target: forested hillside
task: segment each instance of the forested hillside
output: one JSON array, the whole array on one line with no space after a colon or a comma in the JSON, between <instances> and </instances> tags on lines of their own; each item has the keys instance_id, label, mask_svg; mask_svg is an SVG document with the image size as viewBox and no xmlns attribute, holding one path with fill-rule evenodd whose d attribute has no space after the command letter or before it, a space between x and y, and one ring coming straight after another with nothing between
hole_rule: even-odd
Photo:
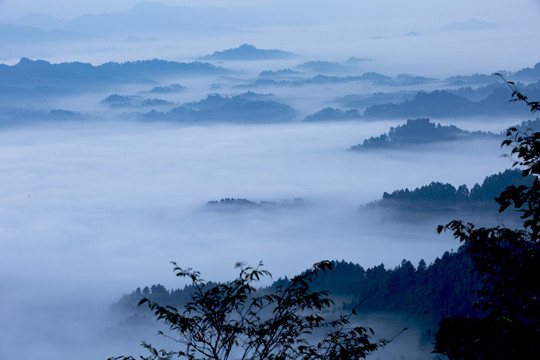
<instances>
[{"instance_id":1,"label":"forested hillside","mask_svg":"<svg viewBox=\"0 0 540 360\"><path fill-rule=\"evenodd\" d=\"M472 267L471 259L462 248L455 252L446 252L429 265L422 259L416 267L409 260L403 260L400 265L392 269L387 269L383 264L365 269L361 265L343 261L333 261L333 269L325 273L320 273L312 284L314 290L327 290L333 296L347 299L343 305L343 309L355 308L360 313L402 313L433 325L425 331L431 331L441 319L454 314L468 315L472 314L473 291L478 288L480 281L478 276L471 273ZM146 307L138 308L137 303L145 297L158 303L174 306L182 305L189 301L194 291L193 286L186 286L182 289L167 290L163 285L158 284L137 289L130 294L125 295L111 307L115 313L127 315L132 322L148 311ZM282 285L290 280L286 278L277 280L272 286ZM213 286L213 282L206 286Z\"/></svg>"},{"instance_id":2,"label":"forested hillside","mask_svg":"<svg viewBox=\"0 0 540 360\"><path fill-rule=\"evenodd\" d=\"M494 175L487 176L481 184L476 183L470 190L465 184L455 187L449 183L435 182L410 190L407 188L394 191L390 193L384 192L382 199L368 205L381 207L412 210L424 211L429 208L436 207L461 206L491 206L495 206L494 200L508 185L530 185L534 179L532 176L527 177L523 177L520 170L516 169L509 169L505 171Z\"/></svg>"},{"instance_id":3,"label":"forested hillside","mask_svg":"<svg viewBox=\"0 0 540 360\"><path fill-rule=\"evenodd\" d=\"M495 134L478 131L472 132L461 129L453 125L443 125L434 123L426 118L420 118L416 119L409 119L405 124L390 128L388 134L384 134L364 140L362 144L351 146L351 150L358 151L372 149L390 149L403 146L428 143L443 141L454 141L495 136Z\"/></svg>"}]
</instances>

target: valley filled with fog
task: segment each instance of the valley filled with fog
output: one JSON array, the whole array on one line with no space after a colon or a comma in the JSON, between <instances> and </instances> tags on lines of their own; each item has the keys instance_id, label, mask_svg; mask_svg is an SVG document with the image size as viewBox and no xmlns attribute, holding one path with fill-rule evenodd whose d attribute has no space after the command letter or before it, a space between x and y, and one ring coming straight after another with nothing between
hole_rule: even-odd
<instances>
[{"instance_id":1,"label":"valley filled with fog","mask_svg":"<svg viewBox=\"0 0 540 360\"><path fill-rule=\"evenodd\" d=\"M511 169L514 159L504 156L511 150L500 146L508 126L538 126L538 122L523 105L509 102L512 91L503 80L513 81L532 98L540 99L540 54L532 48L539 25L511 22L523 15L518 9L508 10L508 20L499 11L475 7L452 9L446 17L428 4L422 15L420 3L411 7L409 22L402 19L401 5L391 1L391 12L349 3L361 19L347 11L346 2L332 9L317 0L307 14L304 2L268 1L255 6L236 1L230 7L208 2L206 6L142 3L108 12L104 10L69 17L69 6L57 15L31 13L6 1L0 19L0 40L5 51L0 55L0 244L2 248L0 326L0 359L92 359L141 353L138 344L143 338L158 343L153 326L126 326L124 314L115 313L110 307L137 288L161 283L168 289L182 288L186 284L174 276L170 262L200 270L206 280L227 281L237 274L234 263L263 264L277 278L296 276L316 262L327 259L392 269L407 259L416 266L422 258L427 264L460 246L449 234L437 234L436 226L457 218L488 225L511 224L514 219L500 216L490 199L474 202L439 202L435 195L424 202L401 202L395 192L441 183L476 193L487 177ZM367 314L363 319L390 338L401 325L411 327L381 358L428 359L430 351L420 324L405 315ZM519 4L530 13L539 8L524 1ZM390 26L379 25L381 17L394 24ZM395 200L391 207L383 204L382 198Z\"/></svg>"},{"instance_id":2,"label":"valley filled with fog","mask_svg":"<svg viewBox=\"0 0 540 360\"><path fill-rule=\"evenodd\" d=\"M86 308L79 321L86 321L88 313L103 311L122 294L139 287L158 282L172 288L184 286L172 276L170 260L196 268L211 280L224 281L235 276L234 263L240 261L254 264L262 260L276 277L293 275L322 259L343 259L367 266L383 263L388 267L397 266L402 259L432 261L445 251L458 247L454 240L435 232L436 225L459 215L453 214L415 223L394 221L375 211L359 211L361 205L381 198L383 192L405 187L414 188L436 180L471 186L488 175L509 168L509 160L500 156L498 140L479 140L455 147L447 143L412 149L363 154L349 151L347 147L361 138L376 133L388 123L366 124L355 122L312 124L181 126L173 124L99 123L66 123L27 128L4 129L1 135L2 152L1 229L5 259L2 263L3 286L10 300L2 309L3 315L16 314L13 336L25 332L24 309L35 307L44 311L36 318L45 328L60 318L48 319L49 311L83 302ZM290 204L267 209L214 210L205 205L209 201L224 198L242 198ZM65 325L57 324L55 333L62 333ZM300 205L294 206L294 198L304 199ZM49 304L53 299L61 299L61 303Z\"/></svg>"}]
</instances>

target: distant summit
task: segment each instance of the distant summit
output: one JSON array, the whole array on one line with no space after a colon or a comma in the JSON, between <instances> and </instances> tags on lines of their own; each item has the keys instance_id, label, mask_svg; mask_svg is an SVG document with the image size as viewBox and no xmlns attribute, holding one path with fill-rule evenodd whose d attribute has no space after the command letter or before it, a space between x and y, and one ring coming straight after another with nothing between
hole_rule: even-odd
<instances>
[{"instance_id":1,"label":"distant summit","mask_svg":"<svg viewBox=\"0 0 540 360\"><path fill-rule=\"evenodd\" d=\"M293 53L279 50L271 50L257 49L255 46L247 44L243 44L237 48L234 48L221 51L217 51L210 55L197 58L200 60L219 60L242 61L273 60L286 59L297 57L297 55Z\"/></svg>"}]
</instances>

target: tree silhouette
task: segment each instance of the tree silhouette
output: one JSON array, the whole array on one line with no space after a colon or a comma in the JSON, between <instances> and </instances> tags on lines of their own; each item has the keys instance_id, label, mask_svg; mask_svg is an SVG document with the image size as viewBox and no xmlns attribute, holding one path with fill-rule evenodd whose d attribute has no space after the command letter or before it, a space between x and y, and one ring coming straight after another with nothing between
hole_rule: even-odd
<instances>
[{"instance_id":1,"label":"tree silhouette","mask_svg":"<svg viewBox=\"0 0 540 360\"><path fill-rule=\"evenodd\" d=\"M175 341L179 345L177 350L159 350L144 341L141 346L149 350L150 355L141 359L163 360L176 358L194 360L204 359L225 360L230 358L246 360L323 359L355 360L363 358L388 342L383 339L371 342L373 331L369 328L351 325L351 316L356 312L327 319L333 304L326 291L312 291L310 284L317 274L332 269L332 263L324 261L314 265L311 269L289 280L279 282L271 287L259 291L253 284L271 274L260 265L253 267L237 264L240 271L238 277L231 282L218 284L205 282L199 272L181 268L174 264L174 270L177 276L190 278L195 291L189 302L180 310L171 306L164 306L144 298L138 305L147 304L157 318L170 327L172 335L161 333ZM112 359L135 360L132 356L120 356Z\"/></svg>"},{"instance_id":2,"label":"tree silhouette","mask_svg":"<svg viewBox=\"0 0 540 360\"><path fill-rule=\"evenodd\" d=\"M540 185L538 177L540 173L540 133L530 129L524 131L511 127L507 132L507 139L502 142L502 146L512 146L511 155L517 157L513 165L521 168L523 176L533 175L535 179L531 185L509 186L495 199L501 212L511 208L519 211L524 225L519 229L511 229L501 226L490 228L477 227L473 224L455 220L444 226L439 226L438 231L449 230L464 244L474 263L474 270L481 275L483 284L478 292L479 302L474 304L478 315L471 317L457 316L443 320L436 335L434 352L447 355L451 359L530 359L537 358L540 351L540 241ZM517 89L513 82L505 81L513 91L511 100L525 102L533 112L540 111L539 102L531 101Z\"/></svg>"}]
</instances>

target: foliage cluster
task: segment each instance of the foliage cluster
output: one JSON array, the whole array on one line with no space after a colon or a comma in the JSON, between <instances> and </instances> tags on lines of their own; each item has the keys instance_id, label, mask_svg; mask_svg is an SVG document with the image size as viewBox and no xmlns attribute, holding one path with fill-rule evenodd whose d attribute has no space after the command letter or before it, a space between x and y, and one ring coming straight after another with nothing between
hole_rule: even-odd
<instances>
[{"instance_id":1,"label":"foliage cluster","mask_svg":"<svg viewBox=\"0 0 540 360\"><path fill-rule=\"evenodd\" d=\"M473 292L478 289L481 283L480 278L473 270L471 258L462 248L455 252L446 252L432 263L427 265L422 259L416 267L410 261L404 260L398 267L386 269L383 264L366 269L360 265L343 261L333 261L331 270L319 273L311 282L311 289L318 291L326 290L333 295L348 299L342 308L365 313L375 312L404 313L426 321L434 329L439 321L454 314L469 316L474 314L471 304L475 299ZM139 314L142 309L137 309L136 305L143 298L149 298L154 302L166 305L187 304L196 289L190 284L181 289L168 291L161 285L153 285L142 290L138 289L130 294L124 296L113 306L117 313ZM270 287L286 286L290 280L285 278L275 281ZM261 288L259 292L269 291L269 288ZM214 286L211 282L206 286Z\"/></svg>"},{"instance_id":2,"label":"foliage cluster","mask_svg":"<svg viewBox=\"0 0 540 360\"><path fill-rule=\"evenodd\" d=\"M479 287L480 279L476 274L471 273L472 267L471 258L461 249L454 253L445 252L441 258L438 258L428 266L422 259L416 269L410 261L403 260L400 266L393 269L386 269L381 265L365 270L359 267L357 274L336 273L334 278L330 273L324 274L314 287L328 289L334 294L349 296L353 299L343 308L352 308L360 303L359 310L365 313L374 312L401 313L411 315L425 321L433 327L442 319L453 314L458 314L466 316L474 314L470 305L474 300L473 291ZM344 263L337 263L335 267L338 272L340 267L347 268L351 266Z\"/></svg>"},{"instance_id":3,"label":"foliage cluster","mask_svg":"<svg viewBox=\"0 0 540 360\"><path fill-rule=\"evenodd\" d=\"M150 356L140 358L158 360L175 358L227 360L231 357L238 359L268 359L273 360L296 359L361 359L387 343L384 339L373 342L369 339L374 332L369 328L352 325L350 318L354 313L329 317L328 312L332 310L333 302L326 291L312 291L311 282L320 273L332 269L332 263L325 261L315 264L313 268L293 278L282 285L278 285L262 293L257 291L254 284L270 273L259 266L253 267L238 264L240 272L236 279L227 283L209 284L202 279L199 272L175 266L176 276L190 278L194 291L190 299L181 310L169 305L163 305L145 298L140 301L139 305L147 303L157 319L169 326L172 335L162 334L176 340L179 350L158 350L151 345L143 342L142 346L150 350ZM113 359L135 359L122 356Z\"/></svg>"},{"instance_id":4,"label":"foliage cluster","mask_svg":"<svg viewBox=\"0 0 540 360\"><path fill-rule=\"evenodd\" d=\"M477 293L479 300L473 305L482 310L482 315L473 317L453 316L442 321L436 337L435 352L445 354L451 359L528 359L537 358L540 351L540 283L538 276L540 272L540 185L538 177L540 173L540 132L531 129L523 131L517 128L510 128L501 146L512 146L511 154L517 157L513 165L522 168L522 176L532 175L535 179L531 185L510 186L504 190L496 200L500 207L501 212L512 206L516 208L522 220L522 228L512 229L500 226L489 228L477 227L473 224L455 220L444 226L439 227L438 231L451 230L456 238L466 245L466 251L471 255L475 271L483 277L483 284ZM531 101L517 90L514 83L506 82L512 90L513 101L524 101L533 112L540 111L540 102Z\"/></svg>"}]
</instances>

